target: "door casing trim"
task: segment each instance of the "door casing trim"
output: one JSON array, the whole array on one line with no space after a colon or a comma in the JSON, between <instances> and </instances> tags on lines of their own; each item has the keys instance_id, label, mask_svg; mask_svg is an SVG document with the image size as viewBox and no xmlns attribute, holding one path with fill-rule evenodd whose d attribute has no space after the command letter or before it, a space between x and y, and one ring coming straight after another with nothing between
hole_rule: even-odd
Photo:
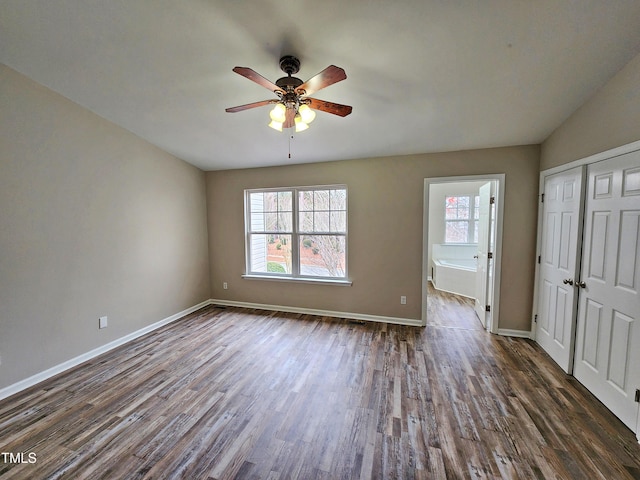
<instances>
[{"instance_id":1,"label":"door casing trim","mask_svg":"<svg viewBox=\"0 0 640 480\"><path fill-rule=\"evenodd\" d=\"M428 260L429 220L429 190L431 184L454 183L473 181L493 181L497 182L495 206L496 210L495 247L493 258L493 286L490 300L491 310L491 324L488 331L495 334L499 334L500 327L499 322L500 288L502 248L505 184L506 176L503 172L494 174L487 174L444 177L430 177L424 179L423 210L423 248L422 271L422 325L427 326L427 277L429 269Z\"/></svg>"}]
</instances>

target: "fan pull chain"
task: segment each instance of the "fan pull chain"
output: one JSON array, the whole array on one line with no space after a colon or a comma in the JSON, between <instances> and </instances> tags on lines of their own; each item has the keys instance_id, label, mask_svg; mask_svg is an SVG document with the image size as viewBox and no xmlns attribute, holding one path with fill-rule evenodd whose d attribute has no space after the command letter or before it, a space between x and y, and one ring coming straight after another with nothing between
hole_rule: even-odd
<instances>
[{"instance_id":1,"label":"fan pull chain","mask_svg":"<svg viewBox=\"0 0 640 480\"><path fill-rule=\"evenodd\" d=\"M289 138L289 148L288 157L290 160L291 156L291 140L293 137L293 135L290 135Z\"/></svg>"}]
</instances>

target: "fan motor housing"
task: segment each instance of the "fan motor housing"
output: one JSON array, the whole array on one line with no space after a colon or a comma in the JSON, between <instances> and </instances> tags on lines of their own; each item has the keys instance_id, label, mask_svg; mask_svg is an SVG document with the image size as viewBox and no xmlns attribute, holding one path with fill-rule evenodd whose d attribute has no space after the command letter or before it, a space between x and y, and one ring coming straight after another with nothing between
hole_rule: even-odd
<instances>
[{"instance_id":1,"label":"fan motor housing","mask_svg":"<svg viewBox=\"0 0 640 480\"><path fill-rule=\"evenodd\" d=\"M279 87L286 91L295 89L296 88L303 84L303 81L297 77L287 76L288 77L283 77L276 80L275 84Z\"/></svg>"},{"instance_id":2,"label":"fan motor housing","mask_svg":"<svg viewBox=\"0 0 640 480\"><path fill-rule=\"evenodd\" d=\"M297 73L300 68L300 63L299 59L291 55L282 56L279 63L281 70L290 76Z\"/></svg>"},{"instance_id":3,"label":"fan motor housing","mask_svg":"<svg viewBox=\"0 0 640 480\"><path fill-rule=\"evenodd\" d=\"M304 83L301 79L291 76L298 72L300 67L300 61L295 56L287 55L280 58L280 69L288 75L279 79L274 83L286 92L291 92Z\"/></svg>"}]
</instances>

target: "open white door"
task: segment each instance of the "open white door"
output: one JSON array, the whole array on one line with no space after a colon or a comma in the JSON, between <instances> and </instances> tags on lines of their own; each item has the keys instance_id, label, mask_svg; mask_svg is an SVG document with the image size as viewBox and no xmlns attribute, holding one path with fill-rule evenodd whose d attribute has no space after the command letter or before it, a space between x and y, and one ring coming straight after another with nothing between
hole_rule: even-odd
<instances>
[{"instance_id":1,"label":"open white door","mask_svg":"<svg viewBox=\"0 0 640 480\"><path fill-rule=\"evenodd\" d=\"M579 266L581 219L581 190L584 167L577 167L545 178L542 208L542 239L538 287L539 296L537 308L536 340L541 346L565 372L572 373L574 354L575 323L577 307L577 295L573 285L577 277Z\"/></svg>"},{"instance_id":2,"label":"open white door","mask_svg":"<svg viewBox=\"0 0 640 480\"><path fill-rule=\"evenodd\" d=\"M487 287L489 279L489 257L490 239L491 187L491 182L488 182L479 188L479 211L478 234L477 266L476 275L476 288L475 311L483 326L487 329L487 314L486 307L489 303L487 293Z\"/></svg>"},{"instance_id":3,"label":"open white door","mask_svg":"<svg viewBox=\"0 0 640 480\"><path fill-rule=\"evenodd\" d=\"M581 278L575 285L580 297L579 302L574 376L586 387L625 424L639 436L637 392L640 387L640 150L589 165Z\"/></svg>"}]
</instances>

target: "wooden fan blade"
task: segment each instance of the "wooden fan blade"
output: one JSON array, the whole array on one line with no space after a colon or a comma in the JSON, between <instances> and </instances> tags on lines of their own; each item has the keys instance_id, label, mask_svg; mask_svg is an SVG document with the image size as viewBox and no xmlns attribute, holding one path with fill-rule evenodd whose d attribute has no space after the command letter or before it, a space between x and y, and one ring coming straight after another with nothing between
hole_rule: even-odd
<instances>
[{"instance_id":1,"label":"wooden fan blade","mask_svg":"<svg viewBox=\"0 0 640 480\"><path fill-rule=\"evenodd\" d=\"M352 112L352 107L347 105L340 104L326 101L312 98L305 98L309 102L308 104L310 108L317 110L325 111L325 112L344 117L348 115Z\"/></svg>"},{"instance_id":2,"label":"wooden fan blade","mask_svg":"<svg viewBox=\"0 0 640 480\"><path fill-rule=\"evenodd\" d=\"M271 104L276 102L276 100L264 100L248 104L227 108L226 107L225 112L233 113L242 111L253 108L260 107L266 105Z\"/></svg>"},{"instance_id":3,"label":"wooden fan blade","mask_svg":"<svg viewBox=\"0 0 640 480\"><path fill-rule=\"evenodd\" d=\"M345 71L341 68L334 65L331 65L295 89L300 95L310 95L328 86L341 81L347 78Z\"/></svg>"},{"instance_id":4,"label":"wooden fan blade","mask_svg":"<svg viewBox=\"0 0 640 480\"><path fill-rule=\"evenodd\" d=\"M275 84L256 72L250 68L246 67L240 67L236 66L233 71L266 88L273 92L280 91L284 93L282 89Z\"/></svg>"},{"instance_id":5,"label":"wooden fan blade","mask_svg":"<svg viewBox=\"0 0 640 480\"><path fill-rule=\"evenodd\" d=\"M288 108L287 108L285 116L285 121L283 124L283 128L289 128L294 127L295 123L295 110Z\"/></svg>"}]
</instances>

